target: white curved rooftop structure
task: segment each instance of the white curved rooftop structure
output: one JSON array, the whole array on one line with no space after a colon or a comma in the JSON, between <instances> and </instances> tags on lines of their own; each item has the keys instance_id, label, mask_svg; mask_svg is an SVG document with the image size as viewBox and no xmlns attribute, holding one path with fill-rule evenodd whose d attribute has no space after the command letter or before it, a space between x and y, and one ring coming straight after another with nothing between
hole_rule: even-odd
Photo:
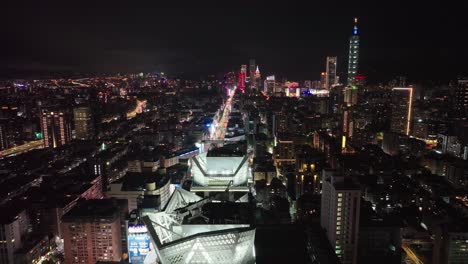
<instances>
[{"instance_id":1,"label":"white curved rooftop structure","mask_svg":"<svg viewBox=\"0 0 468 264\"><path fill-rule=\"evenodd\" d=\"M215 157L207 156L207 153L203 153L191 159L191 172L193 179L193 183L191 191L195 192L198 191L225 191L228 186L230 191L248 191L247 185L249 177L248 157L247 155L241 156Z\"/></svg>"},{"instance_id":2,"label":"white curved rooftop structure","mask_svg":"<svg viewBox=\"0 0 468 264\"><path fill-rule=\"evenodd\" d=\"M143 219L152 241L153 249L143 262L146 264L168 264L211 263L215 264L219 263L234 264L251 264L255 263L255 251L254 247L255 229L246 224L187 225L182 224L183 215L190 211L192 214L196 212L197 207L209 201L198 196L181 188L177 188L174 192L164 210L159 212L147 214Z\"/></svg>"}]
</instances>

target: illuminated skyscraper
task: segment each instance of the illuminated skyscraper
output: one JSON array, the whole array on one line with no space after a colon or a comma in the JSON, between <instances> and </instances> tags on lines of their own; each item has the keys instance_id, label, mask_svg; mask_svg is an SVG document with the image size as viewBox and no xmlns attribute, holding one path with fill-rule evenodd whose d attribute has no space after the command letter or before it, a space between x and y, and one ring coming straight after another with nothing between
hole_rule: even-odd
<instances>
[{"instance_id":1,"label":"illuminated skyscraper","mask_svg":"<svg viewBox=\"0 0 468 264\"><path fill-rule=\"evenodd\" d=\"M271 94L275 93L276 88L275 87L275 76L273 75L269 76L267 76L265 81L264 84L264 91Z\"/></svg>"},{"instance_id":2,"label":"illuminated skyscraper","mask_svg":"<svg viewBox=\"0 0 468 264\"><path fill-rule=\"evenodd\" d=\"M326 60L326 72L325 87L326 89L330 89L333 85L337 84L337 77L336 73L337 69L337 57L327 57Z\"/></svg>"},{"instance_id":3,"label":"illuminated skyscraper","mask_svg":"<svg viewBox=\"0 0 468 264\"><path fill-rule=\"evenodd\" d=\"M354 84L355 80L355 77L358 71L359 53L359 33L357 25L358 20L354 17L354 26L352 36L350 37L349 46L349 50L348 71L348 85Z\"/></svg>"},{"instance_id":4,"label":"illuminated skyscraper","mask_svg":"<svg viewBox=\"0 0 468 264\"><path fill-rule=\"evenodd\" d=\"M257 89L261 88L261 76L260 71L258 65L256 68L255 77L255 81Z\"/></svg>"},{"instance_id":5,"label":"illuminated skyscraper","mask_svg":"<svg viewBox=\"0 0 468 264\"><path fill-rule=\"evenodd\" d=\"M349 107L357 104L358 100L358 90L357 86L351 85L353 86L348 86L344 88L344 100L345 106L347 106Z\"/></svg>"},{"instance_id":6,"label":"illuminated skyscraper","mask_svg":"<svg viewBox=\"0 0 468 264\"><path fill-rule=\"evenodd\" d=\"M391 130L398 133L409 135L410 131L412 115L412 109L413 89L414 88L410 87L405 88L392 88L391 123Z\"/></svg>"},{"instance_id":7,"label":"illuminated skyscraper","mask_svg":"<svg viewBox=\"0 0 468 264\"><path fill-rule=\"evenodd\" d=\"M468 118L468 79L460 79L459 81L458 79L458 84L455 97L455 111L457 115L457 117L461 119L465 119Z\"/></svg>"},{"instance_id":8,"label":"illuminated skyscraper","mask_svg":"<svg viewBox=\"0 0 468 264\"><path fill-rule=\"evenodd\" d=\"M327 80L326 76L327 78L326 72L322 72L321 74L320 81L320 87L322 88L326 88L326 78Z\"/></svg>"},{"instance_id":9,"label":"illuminated skyscraper","mask_svg":"<svg viewBox=\"0 0 468 264\"><path fill-rule=\"evenodd\" d=\"M55 148L66 144L70 142L71 138L71 128L69 120L64 112L60 111L51 111L43 110L41 117L41 127L44 139L43 141L44 147L50 147Z\"/></svg>"},{"instance_id":10,"label":"illuminated skyscraper","mask_svg":"<svg viewBox=\"0 0 468 264\"><path fill-rule=\"evenodd\" d=\"M357 186L343 176L335 175L335 172L331 170L323 170L323 177L321 205L321 226L325 229L328 240L342 264L353 264L357 263L357 254L359 227L360 206L361 192L358 186Z\"/></svg>"},{"instance_id":11,"label":"illuminated skyscraper","mask_svg":"<svg viewBox=\"0 0 468 264\"><path fill-rule=\"evenodd\" d=\"M79 107L74 109L73 114L74 112L74 116L75 134L76 138L81 139L89 139L93 136L94 132L94 128L92 122L91 111L89 107Z\"/></svg>"},{"instance_id":12,"label":"illuminated skyscraper","mask_svg":"<svg viewBox=\"0 0 468 264\"><path fill-rule=\"evenodd\" d=\"M249 71L250 85L250 89L256 88L256 83L255 79L256 73L256 68L255 59L250 59L249 64Z\"/></svg>"},{"instance_id":13,"label":"illuminated skyscraper","mask_svg":"<svg viewBox=\"0 0 468 264\"><path fill-rule=\"evenodd\" d=\"M245 91L246 74L247 72L247 65L241 65L241 70L238 75L238 88L243 91Z\"/></svg>"},{"instance_id":14,"label":"illuminated skyscraper","mask_svg":"<svg viewBox=\"0 0 468 264\"><path fill-rule=\"evenodd\" d=\"M6 125L2 124L0 124L0 150L2 150L8 148L9 144L8 143L7 135L6 131L7 129Z\"/></svg>"}]
</instances>

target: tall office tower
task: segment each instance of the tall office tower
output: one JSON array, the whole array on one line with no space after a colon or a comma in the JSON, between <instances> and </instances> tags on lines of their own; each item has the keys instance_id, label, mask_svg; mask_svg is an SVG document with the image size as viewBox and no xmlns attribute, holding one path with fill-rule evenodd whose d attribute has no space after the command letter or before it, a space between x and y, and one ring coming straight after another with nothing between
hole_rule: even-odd
<instances>
[{"instance_id":1,"label":"tall office tower","mask_svg":"<svg viewBox=\"0 0 468 264\"><path fill-rule=\"evenodd\" d=\"M51 111L43 110L41 118L41 127L43 135L44 147L50 147L55 148L66 144L70 142L71 138L71 129L70 122L66 114L62 111Z\"/></svg>"},{"instance_id":2,"label":"tall office tower","mask_svg":"<svg viewBox=\"0 0 468 264\"><path fill-rule=\"evenodd\" d=\"M79 107L75 108L73 112L74 114L75 136L79 139L89 139L93 137L94 133L94 127L91 114L91 110L90 107L86 107L82 106L84 107Z\"/></svg>"},{"instance_id":3,"label":"tall office tower","mask_svg":"<svg viewBox=\"0 0 468 264\"><path fill-rule=\"evenodd\" d=\"M411 86L406 88L393 88L392 91L391 117L391 131L409 136L410 132L412 115L412 109L413 89Z\"/></svg>"},{"instance_id":4,"label":"tall office tower","mask_svg":"<svg viewBox=\"0 0 468 264\"><path fill-rule=\"evenodd\" d=\"M458 118L463 119L467 119L468 117L468 79L460 79L459 81L458 79L458 84L456 92L455 101L455 111L457 115Z\"/></svg>"},{"instance_id":5,"label":"tall office tower","mask_svg":"<svg viewBox=\"0 0 468 264\"><path fill-rule=\"evenodd\" d=\"M264 84L264 91L271 94L275 93L275 76L273 75L269 76L267 76L265 81Z\"/></svg>"},{"instance_id":6,"label":"tall office tower","mask_svg":"<svg viewBox=\"0 0 468 264\"><path fill-rule=\"evenodd\" d=\"M23 246L24 238L28 231L29 219L26 210L23 210L16 207L12 208L11 209L9 205L4 212L2 209L2 217L0 221L0 264L15 264L19 262L15 258L15 252Z\"/></svg>"},{"instance_id":7,"label":"tall office tower","mask_svg":"<svg viewBox=\"0 0 468 264\"><path fill-rule=\"evenodd\" d=\"M345 106L351 107L352 106L357 104L358 100L358 90L357 86L353 86L348 86L344 88L344 100Z\"/></svg>"},{"instance_id":8,"label":"tall office tower","mask_svg":"<svg viewBox=\"0 0 468 264\"><path fill-rule=\"evenodd\" d=\"M326 72L325 87L326 89L330 89L332 86L337 84L337 73L336 75L337 67L337 57L327 57L326 60Z\"/></svg>"},{"instance_id":9,"label":"tall office tower","mask_svg":"<svg viewBox=\"0 0 468 264\"><path fill-rule=\"evenodd\" d=\"M351 108L345 108L343 111L342 129L343 135L344 136L350 138L354 137L353 136L354 128L354 123L353 112Z\"/></svg>"},{"instance_id":10,"label":"tall office tower","mask_svg":"<svg viewBox=\"0 0 468 264\"><path fill-rule=\"evenodd\" d=\"M0 124L0 150L7 149L9 146L7 136L7 128L5 124Z\"/></svg>"},{"instance_id":11,"label":"tall office tower","mask_svg":"<svg viewBox=\"0 0 468 264\"><path fill-rule=\"evenodd\" d=\"M357 263L357 253L359 226L360 206L361 192L359 188L348 179L342 176L334 175L336 171L330 170L323 170L322 180L323 178L321 206L321 226L325 229L328 240L342 264L352 264Z\"/></svg>"},{"instance_id":12,"label":"tall office tower","mask_svg":"<svg viewBox=\"0 0 468 264\"><path fill-rule=\"evenodd\" d=\"M122 239L122 235L121 214L122 208L117 204L115 199L102 199L100 200L88 200L80 202L66 214L62 218L62 227L64 243L65 264L84 263L95 263L98 261L120 261L122 257Z\"/></svg>"},{"instance_id":13,"label":"tall office tower","mask_svg":"<svg viewBox=\"0 0 468 264\"><path fill-rule=\"evenodd\" d=\"M257 89L260 89L261 87L261 76L260 71L258 65L256 68L255 77L255 81Z\"/></svg>"},{"instance_id":14,"label":"tall office tower","mask_svg":"<svg viewBox=\"0 0 468 264\"><path fill-rule=\"evenodd\" d=\"M354 26L352 36L350 37L349 46L349 50L348 71L348 85L354 84L355 80L355 77L358 71L359 53L359 33L357 25L358 20L354 17Z\"/></svg>"},{"instance_id":15,"label":"tall office tower","mask_svg":"<svg viewBox=\"0 0 468 264\"><path fill-rule=\"evenodd\" d=\"M249 69L250 85L250 89L256 88L256 80L255 82L256 68L255 59L250 59L249 62Z\"/></svg>"},{"instance_id":16,"label":"tall office tower","mask_svg":"<svg viewBox=\"0 0 468 264\"><path fill-rule=\"evenodd\" d=\"M325 89L326 89L326 78L327 80L326 76L327 78L326 72L322 72L321 74L320 81L320 88Z\"/></svg>"},{"instance_id":17,"label":"tall office tower","mask_svg":"<svg viewBox=\"0 0 468 264\"><path fill-rule=\"evenodd\" d=\"M238 75L238 88L243 91L245 91L246 74L247 72L247 65L241 65L241 70Z\"/></svg>"}]
</instances>

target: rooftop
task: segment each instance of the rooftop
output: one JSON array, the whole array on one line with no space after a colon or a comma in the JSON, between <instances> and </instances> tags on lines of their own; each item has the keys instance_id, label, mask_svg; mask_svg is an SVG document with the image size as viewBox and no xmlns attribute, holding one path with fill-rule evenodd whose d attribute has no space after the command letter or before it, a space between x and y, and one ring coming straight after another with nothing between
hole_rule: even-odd
<instances>
[{"instance_id":1,"label":"rooftop","mask_svg":"<svg viewBox=\"0 0 468 264\"><path fill-rule=\"evenodd\" d=\"M136 172L127 172L127 174L122 178L117 181L122 183L122 191L138 191L146 189L146 183L155 182L156 184L156 188L163 186L171 179L167 174L160 174L156 172L144 172L140 173Z\"/></svg>"},{"instance_id":2,"label":"rooftop","mask_svg":"<svg viewBox=\"0 0 468 264\"><path fill-rule=\"evenodd\" d=\"M127 201L115 199L94 199L90 200L82 200L66 214L62 217L62 221L67 222L81 221L88 222L104 219L108 220L112 220L118 218L120 213L120 209L123 204L127 202Z\"/></svg>"},{"instance_id":3,"label":"rooftop","mask_svg":"<svg viewBox=\"0 0 468 264\"><path fill-rule=\"evenodd\" d=\"M207 154L207 157L237 157L244 156L246 153L246 142L245 141L241 142L232 144L227 144L222 147L218 148L210 149Z\"/></svg>"},{"instance_id":4,"label":"rooftop","mask_svg":"<svg viewBox=\"0 0 468 264\"><path fill-rule=\"evenodd\" d=\"M26 206L26 202L22 200L16 200L7 203L1 206L0 207L1 212L2 212L0 216L0 224L11 224L17 217L21 212L25 210Z\"/></svg>"}]
</instances>

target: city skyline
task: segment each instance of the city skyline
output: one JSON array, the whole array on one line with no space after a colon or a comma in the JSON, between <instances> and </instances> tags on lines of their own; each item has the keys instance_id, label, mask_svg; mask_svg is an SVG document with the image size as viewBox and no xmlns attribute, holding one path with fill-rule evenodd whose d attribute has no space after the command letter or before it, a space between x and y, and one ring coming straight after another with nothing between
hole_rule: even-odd
<instances>
[{"instance_id":1,"label":"city skyline","mask_svg":"<svg viewBox=\"0 0 468 264\"><path fill-rule=\"evenodd\" d=\"M323 70L323 60L328 56L338 56L338 61L347 62L348 45L346 40L350 37L354 17L358 17L361 39L360 70L372 80L378 82L393 76L402 75L416 81L431 79L453 80L467 70L463 61L468 55L462 44L466 34L460 34L467 22L456 15L457 11L442 7L428 6L423 13L416 4L407 4L403 7L396 4L380 6L365 3L345 4L335 7L323 3L310 10L300 4L268 5L256 2L249 11L240 7L218 8L202 5L177 8L166 6L128 6L97 4L93 10L67 6L51 2L18 7L13 4L9 4L4 26L11 23L12 27L2 28L2 32L9 41L2 43L3 62L0 66L0 77L5 78L18 73L79 72L86 73L145 72L160 71L196 77L222 73L235 69L232 65L247 64L249 58L255 58L265 74L274 74L292 79L315 79ZM346 79L347 63L340 63L337 74ZM295 19L281 19L286 15Z\"/></svg>"},{"instance_id":2,"label":"city skyline","mask_svg":"<svg viewBox=\"0 0 468 264\"><path fill-rule=\"evenodd\" d=\"M441 264L468 263L468 56L465 9L449 5L350 2L345 4L332 2L302 4L289 1L274 3L239 0L224 8L207 2L178 3L178 7L165 3L119 3L102 0L91 5L81 1L77 6L55 0L25 4L9 3L0 20L2 39L0 46L0 172L0 264L189 264L193 263L224 264L302 263L307 264Z\"/></svg>"}]
</instances>

